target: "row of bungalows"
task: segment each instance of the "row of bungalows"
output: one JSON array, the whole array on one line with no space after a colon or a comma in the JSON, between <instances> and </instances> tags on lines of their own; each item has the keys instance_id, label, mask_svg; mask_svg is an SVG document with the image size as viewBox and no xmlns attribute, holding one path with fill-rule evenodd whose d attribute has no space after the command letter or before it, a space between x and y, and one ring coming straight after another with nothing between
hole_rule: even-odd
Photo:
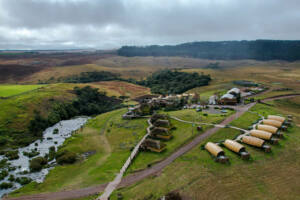
<instances>
[{"instance_id":1,"label":"row of bungalows","mask_svg":"<svg viewBox=\"0 0 300 200\"><path fill-rule=\"evenodd\" d=\"M241 144L233 140L227 139L221 144L226 147L226 148L239 155L242 159L246 160L250 158L250 154L247 152L245 147ZM206 142L205 148L215 159L218 162L225 163L229 161L229 159L225 154L225 153L222 148L218 145L214 143L210 142L208 142L207 144Z\"/></svg>"},{"instance_id":2,"label":"row of bungalows","mask_svg":"<svg viewBox=\"0 0 300 200\"><path fill-rule=\"evenodd\" d=\"M250 131L249 134L242 137L240 142L255 147L262 149L266 152L270 152L272 147L265 143L269 141L273 144L278 144L278 139L273 137L275 136L282 137L282 133L278 130L286 129L285 125L292 123L292 116L289 116L287 121L284 117L272 115L269 115L267 119L262 120L263 125L258 125L257 128ZM250 159L250 154L248 153L243 145L236 141L228 139L226 139L221 145L232 151L239 155L243 159ZM218 145L209 141L205 146L205 148L211 155L215 157L216 161L223 163L229 160L222 148Z\"/></svg>"},{"instance_id":3,"label":"row of bungalows","mask_svg":"<svg viewBox=\"0 0 300 200\"><path fill-rule=\"evenodd\" d=\"M149 150L153 152L159 152L157 153L164 151L166 148L166 144L165 144L160 140L166 141L171 139L172 137L171 131L172 125L169 120L169 118L167 115L159 114L153 114L150 119L151 124L149 138L148 137L140 147L144 150Z\"/></svg>"},{"instance_id":4,"label":"row of bungalows","mask_svg":"<svg viewBox=\"0 0 300 200\"><path fill-rule=\"evenodd\" d=\"M262 124L257 124L256 129L250 130L249 135L250 136L243 136L241 141L246 144L260 148L261 148L265 151L268 152L272 151L270 146L266 144L266 140L272 144L278 144L278 139L273 136L282 137L283 137L282 131L281 133L280 130L286 130L287 126L286 125L291 123L291 120L288 121L283 117L275 115L268 115L267 119L262 119Z\"/></svg>"}]
</instances>

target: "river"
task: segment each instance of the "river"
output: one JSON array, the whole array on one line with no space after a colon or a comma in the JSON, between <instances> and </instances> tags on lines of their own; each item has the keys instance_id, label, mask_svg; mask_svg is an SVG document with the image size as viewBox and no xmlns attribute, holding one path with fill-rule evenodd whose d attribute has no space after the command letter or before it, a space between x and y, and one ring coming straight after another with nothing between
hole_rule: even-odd
<instances>
[{"instance_id":1,"label":"river","mask_svg":"<svg viewBox=\"0 0 300 200\"><path fill-rule=\"evenodd\" d=\"M16 169L8 172L9 173L4 180L0 181L0 184L4 182L9 182L8 177L13 174L15 178L20 177L28 177L35 181L39 183L43 182L43 180L56 163L55 159L49 163L52 167L45 168L38 172L30 173L29 165L29 161L33 159L23 155L23 152L30 152L36 149L40 154L35 157L44 156L49 153L49 147L54 146L56 150L60 146L64 143L65 139L71 136L74 132L82 127L86 123L89 118L87 117L77 117L75 118L61 121L53 126L46 129L43 133L43 139L40 139L25 147L19 148L19 158L15 160L8 161L11 167L16 167ZM9 193L21 187L22 187L19 183L13 182L13 187L9 189L0 189L0 198L5 194ZM54 134L53 131L58 128L58 134ZM0 156L0 160L5 159L5 156ZM22 174L27 171L29 172L28 174Z\"/></svg>"}]
</instances>

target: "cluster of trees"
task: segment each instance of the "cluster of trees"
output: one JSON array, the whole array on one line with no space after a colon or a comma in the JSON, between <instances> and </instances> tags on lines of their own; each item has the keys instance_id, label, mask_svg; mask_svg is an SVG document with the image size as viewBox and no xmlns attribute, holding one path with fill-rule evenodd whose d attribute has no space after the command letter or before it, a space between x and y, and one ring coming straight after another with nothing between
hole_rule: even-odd
<instances>
[{"instance_id":1,"label":"cluster of trees","mask_svg":"<svg viewBox=\"0 0 300 200\"><path fill-rule=\"evenodd\" d=\"M209 42L198 42L186 43L178 45L172 46L171 45L161 46L155 45L142 47L132 46L124 46L118 50L118 55L125 56L185 56L198 58L211 59L220 59L224 60L239 59L271 60L281 60L294 61L300 59L300 41L272 40L257 40L253 41L231 41Z\"/></svg>"},{"instance_id":2,"label":"cluster of trees","mask_svg":"<svg viewBox=\"0 0 300 200\"><path fill-rule=\"evenodd\" d=\"M176 71L166 70L162 70L154 73L145 80L141 81L138 82L138 84L146 86L146 87L150 87L152 93L165 94L179 94L196 87L207 85L211 79L210 75L206 75L202 74L200 75L197 73L189 73Z\"/></svg>"},{"instance_id":3,"label":"cluster of trees","mask_svg":"<svg viewBox=\"0 0 300 200\"><path fill-rule=\"evenodd\" d=\"M82 115L89 115L100 114L121 107L122 101L115 97L108 97L105 92L99 92L97 88L91 88L90 85L82 88L76 87L74 89L74 93L76 94L77 98L70 103L63 103L59 102L55 103L52 110L47 117L43 117L40 113L36 111L34 118L30 121L29 128L30 133L35 136L40 137L42 133L47 127L51 126L60 121L71 118L75 116Z\"/></svg>"},{"instance_id":4,"label":"cluster of trees","mask_svg":"<svg viewBox=\"0 0 300 200\"><path fill-rule=\"evenodd\" d=\"M74 75L63 79L63 82L72 83L86 83L90 82L107 81L116 80L120 80L120 75L106 71L96 71L92 72L83 72L78 75Z\"/></svg>"}]
</instances>

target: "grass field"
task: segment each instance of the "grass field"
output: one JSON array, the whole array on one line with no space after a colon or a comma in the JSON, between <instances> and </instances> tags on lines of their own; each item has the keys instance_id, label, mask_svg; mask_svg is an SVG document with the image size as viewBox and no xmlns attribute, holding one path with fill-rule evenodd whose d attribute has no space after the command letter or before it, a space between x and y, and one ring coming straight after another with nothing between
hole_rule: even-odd
<instances>
[{"instance_id":1,"label":"grass field","mask_svg":"<svg viewBox=\"0 0 300 200\"><path fill-rule=\"evenodd\" d=\"M299 158L300 150L298 147L300 140L300 127L292 126L286 134L284 139L280 140L280 145L276 146L272 146L272 154L267 154L258 149L249 146L245 146L251 154L252 159L249 161L243 161L235 154L225 149L225 153L230 159L230 165L225 165L214 162L209 153L199 147L208 141L217 142L229 138L234 138L240 132L232 129L222 129L204 141L191 151L182 156L169 166L163 170L159 176L150 177L132 186L116 191L111 199L116 199L116 194L121 193L125 199L156 199L169 192L174 190L179 191L181 195L193 199L296 199L300 196L299 185L300 170L299 167L300 162ZM265 115L269 114L288 113L294 114L298 111L289 112L283 107L276 108L258 104L251 110L260 112ZM232 122L232 124L241 127L247 127L255 120L260 117L246 113L238 119Z\"/></svg>"},{"instance_id":2,"label":"grass field","mask_svg":"<svg viewBox=\"0 0 300 200\"><path fill-rule=\"evenodd\" d=\"M126 112L126 108L99 115L95 118L90 120L83 130L66 140L62 148L80 154L87 152L96 152L92 156L73 165L59 166L52 170L46 178L43 184L32 183L13 193L13 196L36 193L58 191L69 189L80 188L103 183L110 181L120 169L130 153L130 149L139 141L146 132L147 123L146 119L126 120L122 120L121 116ZM172 120L172 123L178 128L172 132L174 138L170 141L166 142L168 150L160 154L148 152L141 152L130 167L126 175L140 169L146 168L148 164L156 162L164 158L185 143L200 133L196 131L196 127L192 127L192 125ZM216 123L221 121L225 117L218 114L212 114L208 116L204 116L194 110L184 110L168 112L170 115L179 117L183 119L187 119L191 116L196 120L202 119L209 122ZM227 115L231 114L230 111ZM207 125L204 129L208 128Z\"/></svg>"},{"instance_id":3,"label":"grass field","mask_svg":"<svg viewBox=\"0 0 300 200\"><path fill-rule=\"evenodd\" d=\"M17 95L26 92L43 87L45 85L0 85L0 97L7 97Z\"/></svg>"},{"instance_id":4,"label":"grass field","mask_svg":"<svg viewBox=\"0 0 300 200\"><path fill-rule=\"evenodd\" d=\"M151 91L147 88L129 83L117 81L110 81L108 82L103 82L87 84L55 84L43 85L43 87L37 86L33 86L37 89L32 89L29 91L20 93L19 95L10 96L10 98L0 99L0 132L6 133L8 129L12 131L21 133L26 131L30 121L33 117L35 109L41 112L42 116L46 116L51 111L52 107L55 102L68 102L75 98L75 95L72 91L75 86L83 87L89 85L107 93L107 95L112 96L118 96L125 95L131 98L145 94L147 94ZM9 87L5 85L0 85L0 89L2 87L6 87L8 92L11 88L10 93L15 92L14 88L18 89L18 86L13 86ZM8 136L7 140L11 141L10 136ZM7 146L1 145L1 149ZM12 141L6 144L14 143Z\"/></svg>"}]
</instances>

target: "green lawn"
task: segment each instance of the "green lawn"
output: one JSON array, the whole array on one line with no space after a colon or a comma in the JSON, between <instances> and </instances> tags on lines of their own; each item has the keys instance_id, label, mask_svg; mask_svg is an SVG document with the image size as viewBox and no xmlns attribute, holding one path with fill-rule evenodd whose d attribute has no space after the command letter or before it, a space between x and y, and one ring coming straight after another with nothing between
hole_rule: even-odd
<instances>
[{"instance_id":1,"label":"green lawn","mask_svg":"<svg viewBox=\"0 0 300 200\"><path fill-rule=\"evenodd\" d=\"M47 192L87 187L93 185L104 183L112 180L117 172L119 171L130 154L130 149L135 146L138 141L146 134L146 127L148 126L146 119L128 120L123 120L121 116L126 112L126 108L117 110L102 114L90 120L83 129L83 130L67 139L62 148L76 153L80 155L85 152L94 152L96 153L86 159L71 165L57 166L48 174L44 182L40 184L32 183L12 193L13 196L18 196L28 194Z\"/></svg>"},{"instance_id":2,"label":"green lawn","mask_svg":"<svg viewBox=\"0 0 300 200\"><path fill-rule=\"evenodd\" d=\"M202 145L209 141L216 142L229 138L233 138L239 134L239 131L231 129L222 129L208 138L192 150L174 161L172 164L165 168L159 176L152 176L141 181L129 187L120 189L115 191L111 199L117 199L117 194L121 193L125 199L157 199L168 192L176 190L192 199L294 199L300 195L299 186L299 181L300 173L299 169L300 159L299 161L300 150L298 146L300 142L299 127L294 126L288 129L284 139L280 140L280 144L276 146L272 145L272 153L267 154L259 149L244 145L251 155L251 161L246 161L242 160L234 153L224 148L225 154L230 158L230 164L227 165L216 163L207 151L200 149ZM260 117L246 113L238 119L232 122L232 124L243 127L248 127L251 123ZM261 112L265 115L282 113L282 110L259 104L250 110Z\"/></svg>"},{"instance_id":3,"label":"green lawn","mask_svg":"<svg viewBox=\"0 0 300 200\"><path fill-rule=\"evenodd\" d=\"M126 112L126 109L121 109L99 115L96 118L89 120L84 129L70 138L66 140L62 148L81 154L90 151L95 151L95 154L86 159L72 165L58 166L53 169L46 178L43 184L32 183L12 193L13 196L17 196L36 193L56 191L86 187L111 181L122 166L130 154L130 150L146 133L147 123L147 119L124 120L120 117ZM174 138L170 141L166 142L167 146L167 150L162 153L141 152L134 161L128 170L127 175L136 170L146 168L148 164L158 161L166 157L178 148L202 132L197 132L196 126L172 120L170 121L178 128L172 132ZM218 114L205 116L200 112L193 110L182 110L169 112L168 114L186 119L192 116L196 120L200 118L206 121L218 123L225 117ZM209 126L204 126L205 130Z\"/></svg>"},{"instance_id":4,"label":"green lawn","mask_svg":"<svg viewBox=\"0 0 300 200\"><path fill-rule=\"evenodd\" d=\"M165 158L173 152L184 144L192 140L193 138L202 133L212 126L202 126L204 131L197 131L197 125L194 126L191 124L181 122L171 119L171 122L177 129L172 131L173 138L169 141L164 141L168 148L164 152L160 153L148 152L143 152L139 153L135 160L129 168L127 174L134 172L134 171L146 168L148 165L159 161ZM231 115L234 111L229 111L224 117L220 114L208 114L208 116L204 116L202 112L196 112L195 109L187 109L185 110L174 111L166 112L161 112L173 116L174 116L187 121L201 122L212 123L218 123L222 121L226 116Z\"/></svg>"},{"instance_id":5,"label":"green lawn","mask_svg":"<svg viewBox=\"0 0 300 200\"><path fill-rule=\"evenodd\" d=\"M43 87L46 85L0 85L0 97L7 97L17 95L26 92Z\"/></svg>"}]
</instances>

